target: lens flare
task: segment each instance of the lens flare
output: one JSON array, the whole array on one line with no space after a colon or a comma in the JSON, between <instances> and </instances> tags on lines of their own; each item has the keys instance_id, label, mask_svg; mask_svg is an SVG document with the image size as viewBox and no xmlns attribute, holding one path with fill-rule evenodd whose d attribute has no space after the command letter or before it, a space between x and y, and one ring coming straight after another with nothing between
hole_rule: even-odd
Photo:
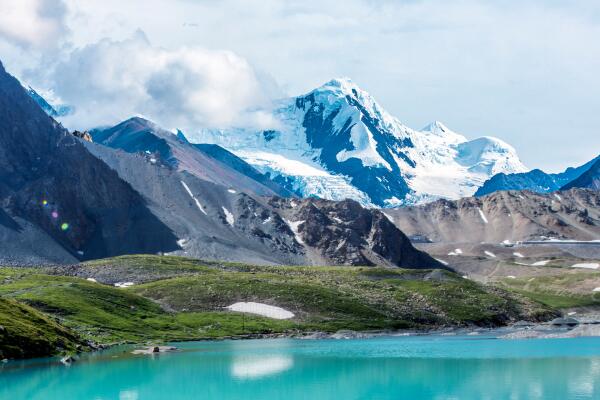
<instances>
[{"instance_id":1,"label":"lens flare","mask_svg":"<svg viewBox=\"0 0 600 400\"><path fill-rule=\"evenodd\" d=\"M42 202L43 206L47 206L48 205L48 201L47 200L43 200Z\"/></svg>"},{"instance_id":2,"label":"lens flare","mask_svg":"<svg viewBox=\"0 0 600 400\"><path fill-rule=\"evenodd\" d=\"M51 214L52 218L57 219L59 215L58 212L54 211Z\"/></svg>"},{"instance_id":3,"label":"lens flare","mask_svg":"<svg viewBox=\"0 0 600 400\"><path fill-rule=\"evenodd\" d=\"M62 223L61 226L61 230L64 231L68 230L69 228L69 224L65 222L66 223Z\"/></svg>"}]
</instances>

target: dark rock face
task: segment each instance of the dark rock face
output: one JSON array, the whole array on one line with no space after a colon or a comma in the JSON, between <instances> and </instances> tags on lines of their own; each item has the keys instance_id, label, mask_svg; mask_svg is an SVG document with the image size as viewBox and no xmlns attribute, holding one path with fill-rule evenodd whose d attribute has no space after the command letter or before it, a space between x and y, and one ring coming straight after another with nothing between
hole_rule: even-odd
<instances>
[{"instance_id":1,"label":"dark rock face","mask_svg":"<svg viewBox=\"0 0 600 400\"><path fill-rule=\"evenodd\" d=\"M92 137L88 131L78 131L76 130L72 132L73 136L77 137L81 139L89 142L93 142L93 141Z\"/></svg>"},{"instance_id":2,"label":"dark rock face","mask_svg":"<svg viewBox=\"0 0 600 400\"><path fill-rule=\"evenodd\" d=\"M340 265L385 265L409 268L445 268L443 265L428 255L415 249L407 238L381 211L363 208L357 201L349 200L337 202L318 199L292 200L274 199L270 202L281 211L287 221L294 221L297 228L297 235L308 249L317 253L329 263Z\"/></svg>"},{"instance_id":3,"label":"dark rock face","mask_svg":"<svg viewBox=\"0 0 600 400\"><path fill-rule=\"evenodd\" d=\"M600 158L598 158L594 164L589 169L576 179L570 182L561 189L566 190L573 188L586 188L596 190L600 190Z\"/></svg>"},{"instance_id":4,"label":"dark rock face","mask_svg":"<svg viewBox=\"0 0 600 400\"><path fill-rule=\"evenodd\" d=\"M0 204L7 214L24 219L39 227L76 257L87 259L129 253L151 253L178 248L175 235L147 209L144 199L105 164L89 153L79 140L43 112L40 108L27 94L18 81L5 72L0 63Z\"/></svg>"}]
</instances>

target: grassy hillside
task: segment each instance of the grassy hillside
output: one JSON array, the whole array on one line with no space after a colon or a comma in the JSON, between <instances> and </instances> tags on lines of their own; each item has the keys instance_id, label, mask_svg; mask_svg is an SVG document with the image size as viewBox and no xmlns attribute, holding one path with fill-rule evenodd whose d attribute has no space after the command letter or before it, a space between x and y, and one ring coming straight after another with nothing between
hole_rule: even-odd
<instances>
[{"instance_id":1,"label":"grassy hillside","mask_svg":"<svg viewBox=\"0 0 600 400\"><path fill-rule=\"evenodd\" d=\"M13 300L0 297L0 359L9 358L22 358L48 356L70 351L75 351L78 346L85 346L74 332L62 326L47 316L33 308Z\"/></svg>"},{"instance_id":2,"label":"grassy hillside","mask_svg":"<svg viewBox=\"0 0 600 400\"><path fill-rule=\"evenodd\" d=\"M261 267L236 264L207 263L183 258L145 255L113 258L70 267L38 269L0 268L0 296L13 304L18 301L55 318L68 329L75 331L83 338L105 343L125 341L140 342L155 340L186 340L254 334L283 333L314 330L333 331L340 329L367 330L372 329L427 328L470 325L495 326L522 319L536 320L553 317L551 309L526 298L497 288L487 287L445 271L347 267ZM237 301L254 301L282 307L294 312L295 318L283 321L226 311L225 307ZM135 282L130 288L115 288L113 283L127 281ZM10 318L5 310L0 309L0 318ZM85 280L92 277L99 282Z\"/></svg>"},{"instance_id":3,"label":"grassy hillside","mask_svg":"<svg viewBox=\"0 0 600 400\"><path fill-rule=\"evenodd\" d=\"M600 292L594 292L593 289L600 286L600 271L591 271L571 270L565 269L565 271L559 274L531 277L527 276L514 279L502 279L498 281L500 286L529 298L535 301L557 309L580 307L600 307Z\"/></svg>"}]
</instances>

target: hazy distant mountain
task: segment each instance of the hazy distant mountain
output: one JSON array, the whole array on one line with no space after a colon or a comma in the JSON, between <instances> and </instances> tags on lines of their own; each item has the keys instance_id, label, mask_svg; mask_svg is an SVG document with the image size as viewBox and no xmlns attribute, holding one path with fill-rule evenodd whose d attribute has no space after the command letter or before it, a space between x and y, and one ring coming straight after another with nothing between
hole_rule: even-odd
<instances>
[{"instance_id":1,"label":"hazy distant mountain","mask_svg":"<svg viewBox=\"0 0 600 400\"><path fill-rule=\"evenodd\" d=\"M564 186L563 186L562 190L565 190L573 188L587 188L596 190L600 190L600 157L598 157L591 167L577 178L573 180Z\"/></svg>"},{"instance_id":2,"label":"hazy distant mountain","mask_svg":"<svg viewBox=\"0 0 600 400\"><path fill-rule=\"evenodd\" d=\"M421 202L438 198L457 198L473 194L486 179L497 173L514 173L526 171L513 148L499 139L484 137L470 141L436 121L420 131L408 128L384 110L369 94L347 79L335 79L305 95L279 101L273 111L280 126L277 130L258 131L250 129L206 130L186 133L190 142L218 144L234 153L262 172L267 172L288 189L304 197L314 196L329 199L355 199L363 204L387 207Z\"/></svg>"},{"instance_id":3,"label":"hazy distant mountain","mask_svg":"<svg viewBox=\"0 0 600 400\"><path fill-rule=\"evenodd\" d=\"M516 173L510 174L500 173L495 175L485 182L476 192L474 196L482 196L500 190L529 190L540 193L549 193L560 189L590 169L600 158L599 156L579 167L569 167L563 173L549 174L537 169L523 173Z\"/></svg>"},{"instance_id":4,"label":"hazy distant mountain","mask_svg":"<svg viewBox=\"0 0 600 400\"><path fill-rule=\"evenodd\" d=\"M464 198L456 201L440 200L420 206L406 207L385 211L402 231L411 236L418 236L436 242L500 243L507 240L511 242L549 238L585 240L600 240L600 192L586 189L572 189L548 194L541 194L528 191L500 191L485 196Z\"/></svg>"}]
</instances>

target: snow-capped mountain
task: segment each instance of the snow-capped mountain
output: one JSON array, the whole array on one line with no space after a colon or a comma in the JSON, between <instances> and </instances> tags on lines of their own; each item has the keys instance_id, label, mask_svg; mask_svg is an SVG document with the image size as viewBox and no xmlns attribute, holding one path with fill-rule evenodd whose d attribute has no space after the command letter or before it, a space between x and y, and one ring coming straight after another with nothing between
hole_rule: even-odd
<instances>
[{"instance_id":1,"label":"snow-capped mountain","mask_svg":"<svg viewBox=\"0 0 600 400\"><path fill-rule=\"evenodd\" d=\"M452 131L439 122L435 122L420 130L413 130L388 113L365 91L347 78L333 80L302 96L282 100L276 103L273 113L279 125L279 129L259 131L251 129L205 130L185 133L192 143L213 143L225 147L261 171L270 174L277 181L303 197L318 197L335 200L351 198L363 204L386 207L423 202L439 198L455 199L473 194L482 183L494 174L523 172L527 170L511 146L497 138L483 137L471 141L459 134Z\"/></svg>"}]
</instances>

